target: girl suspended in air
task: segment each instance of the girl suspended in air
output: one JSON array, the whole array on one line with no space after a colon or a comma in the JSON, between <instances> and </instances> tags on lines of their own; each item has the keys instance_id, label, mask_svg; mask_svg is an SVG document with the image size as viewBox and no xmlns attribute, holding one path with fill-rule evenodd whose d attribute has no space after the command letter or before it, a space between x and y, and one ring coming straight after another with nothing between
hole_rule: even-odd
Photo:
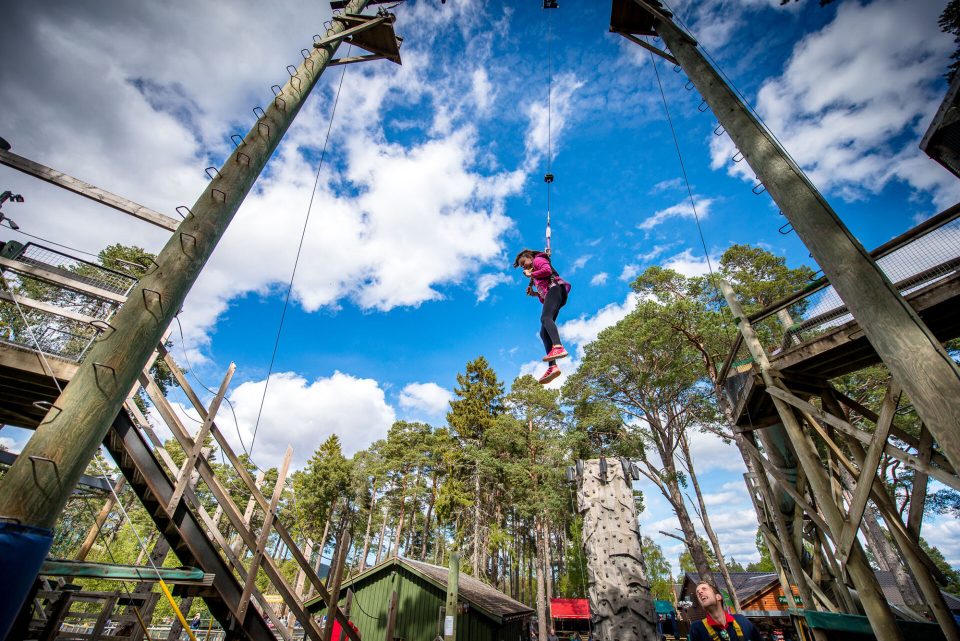
<instances>
[{"instance_id":1,"label":"girl suspended in air","mask_svg":"<svg viewBox=\"0 0 960 641\"><path fill-rule=\"evenodd\" d=\"M547 355L542 360L548 362L548 368L538 381L544 385L556 379L561 373L555 361L569 355L561 343L556 322L560 309L566 304L571 285L562 279L553 267L547 254L535 250L523 249L515 258L514 267L522 267L525 275L531 278L526 291L528 295L538 297L542 304L540 335Z\"/></svg>"}]
</instances>

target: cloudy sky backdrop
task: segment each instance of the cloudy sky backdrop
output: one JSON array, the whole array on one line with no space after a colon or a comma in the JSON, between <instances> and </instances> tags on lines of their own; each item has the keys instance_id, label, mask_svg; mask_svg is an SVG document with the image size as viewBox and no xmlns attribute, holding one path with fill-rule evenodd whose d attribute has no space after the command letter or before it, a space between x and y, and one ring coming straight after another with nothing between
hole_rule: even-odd
<instances>
[{"instance_id":1,"label":"cloudy sky backdrop","mask_svg":"<svg viewBox=\"0 0 960 641\"><path fill-rule=\"evenodd\" d=\"M349 454L372 443L399 417L442 424L456 376L468 360L484 354L507 384L520 373L539 373L538 304L522 295L526 283L509 268L515 251L544 243L548 19L553 33L554 263L575 287L560 320L565 343L578 350L630 310L629 280L649 265L660 264L693 275L707 268L652 67L658 65L712 259L733 243L759 244L797 265L811 261L796 236L777 233L783 221L768 196L751 194L754 178L745 163L731 163L732 143L712 133L717 123L671 66L609 32L609 3L568 0L548 16L537 1L417 0L395 8L404 65L379 62L347 67L282 338L253 453L260 466L276 465L289 442L300 466L328 434L339 433ZM120 0L26 2L7 2L0 51L0 133L18 153L168 214L193 202L206 184L203 167L220 164L232 149L229 135L250 129L255 105L264 105L331 13L323 2L124 2ZM674 0L672 7L751 102L866 247L873 248L960 199L959 183L919 151L918 142L946 91L943 75L953 45L935 24L945 2L933 0L840 0L823 9L811 0L780 6L779 0ZM177 357L214 388L231 360L239 366L230 393L240 425L225 425L249 444L342 67L326 73L201 275L180 316L184 336L174 329ZM0 188L22 193L27 202L3 208L24 231L90 253L117 241L158 251L168 233L0 167ZM755 520L742 484L739 456L714 438L697 435L693 448L726 553L744 563L755 558ZM677 526L667 504L642 482L648 500L641 524L675 559L681 548L655 532ZM960 528L954 519L926 523L924 535L960 566ZM18 448L26 435L6 428L0 438ZM0 240L26 238L0 227Z\"/></svg>"}]
</instances>

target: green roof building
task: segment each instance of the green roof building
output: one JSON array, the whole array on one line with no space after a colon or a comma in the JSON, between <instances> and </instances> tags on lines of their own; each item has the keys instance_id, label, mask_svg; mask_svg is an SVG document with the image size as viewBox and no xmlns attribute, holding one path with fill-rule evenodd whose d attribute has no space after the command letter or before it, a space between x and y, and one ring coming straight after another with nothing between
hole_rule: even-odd
<instances>
[{"instance_id":1,"label":"green roof building","mask_svg":"<svg viewBox=\"0 0 960 641\"><path fill-rule=\"evenodd\" d=\"M393 639L405 641L434 641L439 636L442 640L442 626L449 569L404 558L393 558L343 582L339 596L340 607L344 606L347 589L353 589L353 598L350 619L357 627L363 641L394 641L385 639L392 591L397 590L398 602ZM456 635L457 641L527 641L532 609L473 577L461 572L459 578L459 603ZM325 603L319 597L307 602L307 609L318 615L326 614Z\"/></svg>"}]
</instances>

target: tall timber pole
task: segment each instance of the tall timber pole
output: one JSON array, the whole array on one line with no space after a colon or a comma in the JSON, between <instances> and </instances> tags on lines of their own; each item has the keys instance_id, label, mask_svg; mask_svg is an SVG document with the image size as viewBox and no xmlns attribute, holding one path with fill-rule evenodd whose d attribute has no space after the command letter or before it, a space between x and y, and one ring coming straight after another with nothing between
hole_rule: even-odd
<instances>
[{"instance_id":1,"label":"tall timber pole","mask_svg":"<svg viewBox=\"0 0 960 641\"><path fill-rule=\"evenodd\" d=\"M912 401L918 413L954 467L960 468L960 370L937 339L847 228L799 167L702 54L693 38L683 31L653 1L632 0L651 16L655 30L699 92L807 248L863 330L868 340Z\"/></svg>"},{"instance_id":2,"label":"tall timber pole","mask_svg":"<svg viewBox=\"0 0 960 641\"><path fill-rule=\"evenodd\" d=\"M86 466L98 449L129 392L194 283L250 189L324 71L341 41L337 36L348 29L344 21L334 20L327 34L294 71L293 65L287 69L291 77L266 110L255 110L259 119L218 171L213 170L213 178L111 323L111 327L102 333L76 373L0 483L0 518L40 530L52 528ZM369 0L351 0L345 8L347 13L360 14ZM22 602L26 593L13 596Z\"/></svg>"}]
</instances>

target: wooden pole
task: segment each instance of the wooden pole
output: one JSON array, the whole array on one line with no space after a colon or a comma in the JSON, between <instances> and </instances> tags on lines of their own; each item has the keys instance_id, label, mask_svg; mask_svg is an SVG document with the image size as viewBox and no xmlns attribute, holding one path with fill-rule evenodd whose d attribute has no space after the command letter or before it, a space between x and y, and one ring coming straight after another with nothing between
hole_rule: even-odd
<instances>
[{"instance_id":1,"label":"wooden pole","mask_svg":"<svg viewBox=\"0 0 960 641\"><path fill-rule=\"evenodd\" d=\"M342 611L346 620L349 621L354 594L352 589L348 588L345 599L345 603ZM346 641L347 637L346 626L342 626L337 641Z\"/></svg>"},{"instance_id":2,"label":"wooden pole","mask_svg":"<svg viewBox=\"0 0 960 641\"><path fill-rule=\"evenodd\" d=\"M340 39L312 49L256 123L213 178L171 238L111 322L111 328L102 333L60 397L42 421L20 456L0 481L0 515L28 526L51 529L85 468L101 444L126 397L175 314L179 312L190 289L248 193L339 46ZM347 13L361 13L369 0L351 0L345 8ZM346 29L344 21L334 20L327 34L334 37ZM22 601L27 593L11 596Z\"/></svg>"},{"instance_id":3,"label":"wooden pole","mask_svg":"<svg viewBox=\"0 0 960 641\"><path fill-rule=\"evenodd\" d=\"M322 641L331 641L332 637L333 623L335 619L338 608L339 596L343 573L346 554L350 544L350 537L349 533L344 533L341 541L338 541L336 554L332 571L332 583L330 589L331 601L327 613L326 624L323 629Z\"/></svg>"},{"instance_id":4,"label":"wooden pole","mask_svg":"<svg viewBox=\"0 0 960 641\"><path fill-rule=\"evenodd\" d=\"M252 589L254 587L260 564L265 554L264 549L271 533L272 525L276 511L282 492L291 460L293 451L292 446L288 446L280 468L269 508L265 514L263 524L253 552L253 558L246 579L244 590L238 607L237 620L244 621Z\"/></svg>"},{"instance_id":5,"label":"wooden pole","mask_svg":"<svg viewBox=\"0 0 960 641\"><path fill-rule=\"evenodd\" d=\"M459 588L459 566L460 562L459 553L454 551L450 555L445 610L445 614L443 626L443 641L456 641L456 629L457 611L459 598L458 594Z\"/></svg>"},{"instance_id":6,"label":"wooden pole","mask_svg":"<svg viewBox=\"0 0 960 641\"><path fill-rule=\"evenodd\" d=\"M782 420L791 444L810 487L812 493L829 528L829 534L834 541L838 541L845 524L845 520L838 507L831 499L832 494L829 480L824 473L823 466L810 437L802 428L792 408L777 396L770 396ZM854 539L851 551L845 568L853 582L878 641L903 641L903 637L875 576L867 563L866 557L858 541ZM747 319L746 315L730 284L718 278L720 288L724 295L752 357L759 366L765 387L769 389L778 387L778 381L774 379L767 356L754 329Z\"/></svg>"},{"instance_id":7,"label":"wooden pole","mask_svg":"<svg viewBox=\"0 0 960 641\"><path fill-rule=\"evenodd\" d=\"M398 594L395 589L391 591L391 595L388 612L387 623L384 639L386 641L393 641L396 622L398 603Z\"/></svg>"},{"instance_id":8,"label":"wooden pole","mask_svg":"<svg viewBox=\"0 0 960 641\"><path fill-rule=\"evenodd\" d=\"M642 0L633 0L655 16L655 29L711 109L768 192L812 255L864 332L868 340L912 401L918 413L956 470L960 468L960 370L937 339L848 229L795 162L700 52L695 41L668 18L654 11Z\"/></svg>"},{"instance_id":9,"label":"wooden pole","mask_svg":"<svg viewBox=\"0 0 960 641\"><path fill-rule=\"evenodd\" d=\"M121 475L114 486L113 490L108 496L101 510L96 517L94 523L91 527L75 558L78 561L84 561L93 545L99 532L113 508L116 502L116 498L120 493L126 482L125 477Z\"/></svg>"}]
</instances>

